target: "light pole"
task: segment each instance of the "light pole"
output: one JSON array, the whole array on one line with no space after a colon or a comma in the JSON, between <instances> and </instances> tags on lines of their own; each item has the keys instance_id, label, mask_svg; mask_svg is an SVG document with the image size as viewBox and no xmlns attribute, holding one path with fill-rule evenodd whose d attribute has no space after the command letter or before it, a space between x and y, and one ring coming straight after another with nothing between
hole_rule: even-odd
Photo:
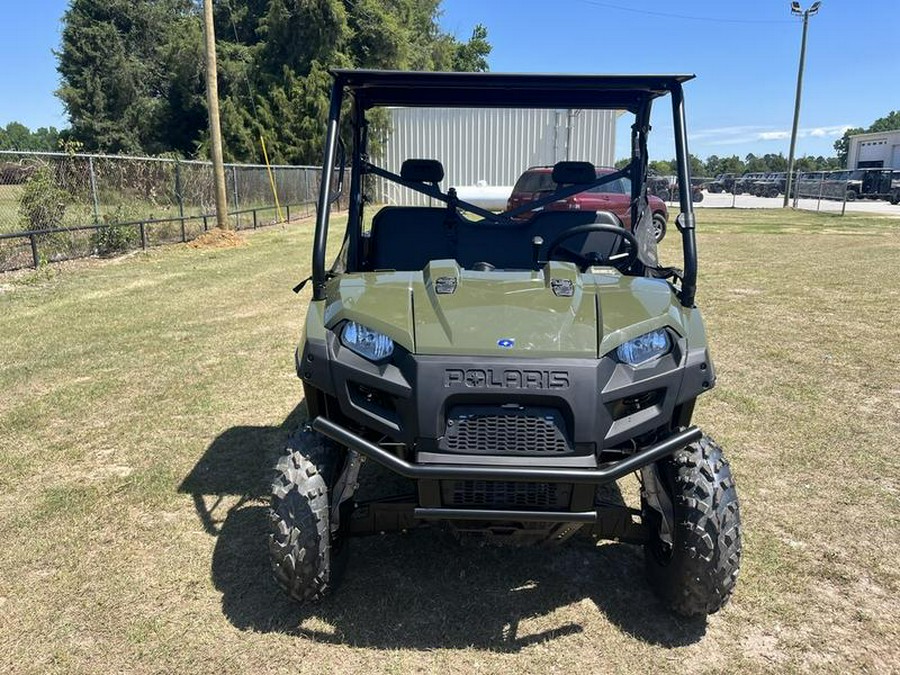
<instances>
[{"instance_id":1,"label":"light pole","mask_svg":"<svg viewBox=\"0 0 900 675\"><path fill-rule=\"evenodd\" d=\"M799 116L806 47L808 23L809 17L817 13L821 5L821 1L816 1L807 10L802 10L799 2L793 1L790 6L792 15L802 16L803 22L801 48L796 91L794 112L788 162L788 171L785 188L783 207L788 207L793 178L795 151L798 129Z\"/></svg>"}]
</instances>

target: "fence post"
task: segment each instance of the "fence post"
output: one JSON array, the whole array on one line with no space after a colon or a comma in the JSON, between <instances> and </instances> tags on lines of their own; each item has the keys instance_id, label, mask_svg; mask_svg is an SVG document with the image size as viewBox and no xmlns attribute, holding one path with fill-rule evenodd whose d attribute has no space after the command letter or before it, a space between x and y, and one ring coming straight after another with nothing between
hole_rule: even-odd
<instances>
[{"instance_id":1,"label":"fence post","mask_svg":"<svg viewBox=\"0 0 900 675\"><path fill-rule=\"evenodd\" d=\"M309 173L309 169L305 168L303 170L305 181L305 192L304 203L306 207L306 216L309 216L309 204L311 201L310 188Z\"/></svg>"},{"instance_id":2,"label":"fence post","mask_svg":"<svg viewBox=\"0 0 900 675\"><path fill-rule=\"evenodd\" d=\"M820 177L820 181L818 195L817 208L817 212L820 211L820 208L823 190L824 180L824 172Z\"/></svg>"},{"instance_id":3,"label":"fence post","mask_svg":"<svg viewBox=\"0 0 900 675\"><path fill-rule=\"evenodd\" d=\"M31 247L33 259L34 268L37 269L40 263L37 244L36 236L33 232L29 235Z\"/></svg>"},{"instance_id":4,"label":"fence post","mask_svg":"<svg viewBox=\"0 0 900 675\"><path fill-rule=\"evenodd\" d=\"M99 223L99 202L96 183L95 166L94 168L93 156L89 156L89 166L90 184L92 196L94 221L95 224Z\"/></svg>"},{"instance_id":5,"label":"fence post","mask_svg":"<svg viewBox=\"0 0 900 675\"><path fill-rule=\"evenodd\" d=\"M254 208L252 212L253 216L253 230L257 229L257 210L255 209Z\"/></svg>"},{"instance_id":6,"label":"fence post","mask_svg":"<svg viewBox=\"0 0 900 675\"><path fill-rule=\"evenodd\" d=\"M186 230L185 225L182 181L180 161L176 158L175 161L175 189L179 210L182 242L186 242Z\"/></svg>"},{"instance_id":7,"label":"fence post","mask_svg":"<svg viewBox=\"0 0 900 675\"><path fill-rule=\"evenodd\" d=\"M203 223L204 231L208 231L208 216L204 215L203 218Z\"/></svg>"},{"instance_id":8,"label":"fence post","mask_svg":"<svg viewBox=\"0 0 900 675\"><path fill-rule=\"evenodd\" d=\"M237 179L237 167L232 164L233 194L233 198L235 214L235 229L239 229L240 225L240 214L236 212L240 210L239 204L238 188Z\"/></svg>"},{"instance_id":9,"label":"fence post","mask_svg":"<svg viewBox=\"0 0 900 675\"><path fill-rule=\"evenodd\" d=\"M140 229L140 233L141 243L142 250L146 250L147 246L146 231L145 224L142 220L139 225Z\"/></svg>"},{"instance_id":10,"label":"fence post","mask_svg":"<svg viewBox=\"0 0 900 675\"><path fill-rule=\"evenodd\" d=\"M290 212L290 204L286 204L286 222L289 223L291 219Z\"/></svg>"},{"instance_id":11,"label":"fence post","mask_svg":"<svg viewBox=\"0 0 900 675\"><path fill-rule=\"evenodd\" d=\"M847 202L848 186L845 185L844 196L842 205L841 216L845 215L846 206Z\"/></svg>"}]
</instances>

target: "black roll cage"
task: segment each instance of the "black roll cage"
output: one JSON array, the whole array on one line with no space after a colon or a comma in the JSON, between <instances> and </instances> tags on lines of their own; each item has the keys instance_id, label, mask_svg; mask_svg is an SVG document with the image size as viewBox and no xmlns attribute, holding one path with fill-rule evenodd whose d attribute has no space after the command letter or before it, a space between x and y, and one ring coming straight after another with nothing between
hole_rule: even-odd
<instances>
[{"instance_id":1,"label":"black roll cage","mask_svg":"<svg viewBox=\"0 0 900 675\"><path fill-rule=\"evenodd\" d=\"M348 228L348 255L351 261L358 258L361 216L363 207L362 176L368 173L383 177L453 206L457 205L494 222L511 221L514 216L625 176L631 179L632 222L639 223L641 196L648 170L647 138L650 130L649 120L653 99L671 94L678 184L691 185L682 83L693 75L544 75L477 73L442 73L365 70L334 70L317 208L312 265L313 300L325 300L326 272L326 244L341 113L345 92L352 93L352 142L349 223L357 226ZM552 194L499 215L458 199L452 190L445 194L435 186L411 182L369 162L366 152L368 125L364 112L373 107L387 105L429 107L562 108L624 109L636 115L631 134L631 162L622 170L599 176L595 182L561 187ZM682 306L693 307L696 292L697 262L694 213L689 189L679 193L680 214L675 221L682 238L684 266L679 297Z\"/></svg>"}]
</instances>

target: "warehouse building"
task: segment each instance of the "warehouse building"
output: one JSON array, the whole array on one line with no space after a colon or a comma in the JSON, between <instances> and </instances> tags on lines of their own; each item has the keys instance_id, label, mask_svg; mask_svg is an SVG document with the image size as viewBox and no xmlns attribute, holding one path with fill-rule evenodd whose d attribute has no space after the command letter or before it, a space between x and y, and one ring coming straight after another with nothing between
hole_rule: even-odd
<instances>
[{"instance_id":1,"label":"warehouse building","mask_svg":"<svg viewBox=\"0 0 900 675\"><path fill-rule=\"evenodd\" d=\"M877 132L853 135L849 137L848 160L848 169L875 168L895 168L900 169L900 130L885 132Z\"/></svg>"},{"instance_id":2,"label":"warehouse building","mask_svg":"<svg viewBox=\"0 0 900 675\"><path fill-rule=\"evenodd\" d=\"M476 186L508 192L522 173L530 166L551 165L566 159L589 161L596 166L613 166L615 154L616 120L621 113L607 110L548 110L443 108L390 108L391 130L383 145L383 156L376 161L387 169L398 173L403 159L414 157L440 160L446 170L442 188ZM427 198L387 181L379 181L377 200L389 204L423 204Z\"/></svg>"}]
</instances>

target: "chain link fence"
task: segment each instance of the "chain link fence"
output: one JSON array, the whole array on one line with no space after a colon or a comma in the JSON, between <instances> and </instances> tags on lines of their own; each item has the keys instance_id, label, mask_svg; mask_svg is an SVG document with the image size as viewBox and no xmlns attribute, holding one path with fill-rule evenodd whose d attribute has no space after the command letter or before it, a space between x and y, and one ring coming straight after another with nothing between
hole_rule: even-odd
<instances>
[{"instance_id":1,"label":"chain link fence","mask_svg":"<svg viewBox=\"0 0 900 675\"><path fill-rule=\"evenodd\" d=\"M892 169L850 170L797 172L793 179L788 204L796 209L843 215L847 213L871 213L887 215L900 215L900 170ZM737 208L779 208L783 205L786 182L786 173L782 172L732 178L731 182L715 181L705 187L702 207Z\"/></svg>"},{"instance_id":2,"label":"chain link fence","mask_svg":"<svg viewBox=\"0 0 900 675\"><path fill-rule=\"evenodd\" d=\"M207 162L158 158L55 153L29 153L0 150L0 271L97 254L108 254L143 247L191 240L216 222L212 166ZM281 209L276 208L270 176L265 165L232 165L224 167L230 219L234 229L253 228L312 214L320 180L320 168L307 166L272 166L272 176Z\"/></svg>"}]
</instances>

